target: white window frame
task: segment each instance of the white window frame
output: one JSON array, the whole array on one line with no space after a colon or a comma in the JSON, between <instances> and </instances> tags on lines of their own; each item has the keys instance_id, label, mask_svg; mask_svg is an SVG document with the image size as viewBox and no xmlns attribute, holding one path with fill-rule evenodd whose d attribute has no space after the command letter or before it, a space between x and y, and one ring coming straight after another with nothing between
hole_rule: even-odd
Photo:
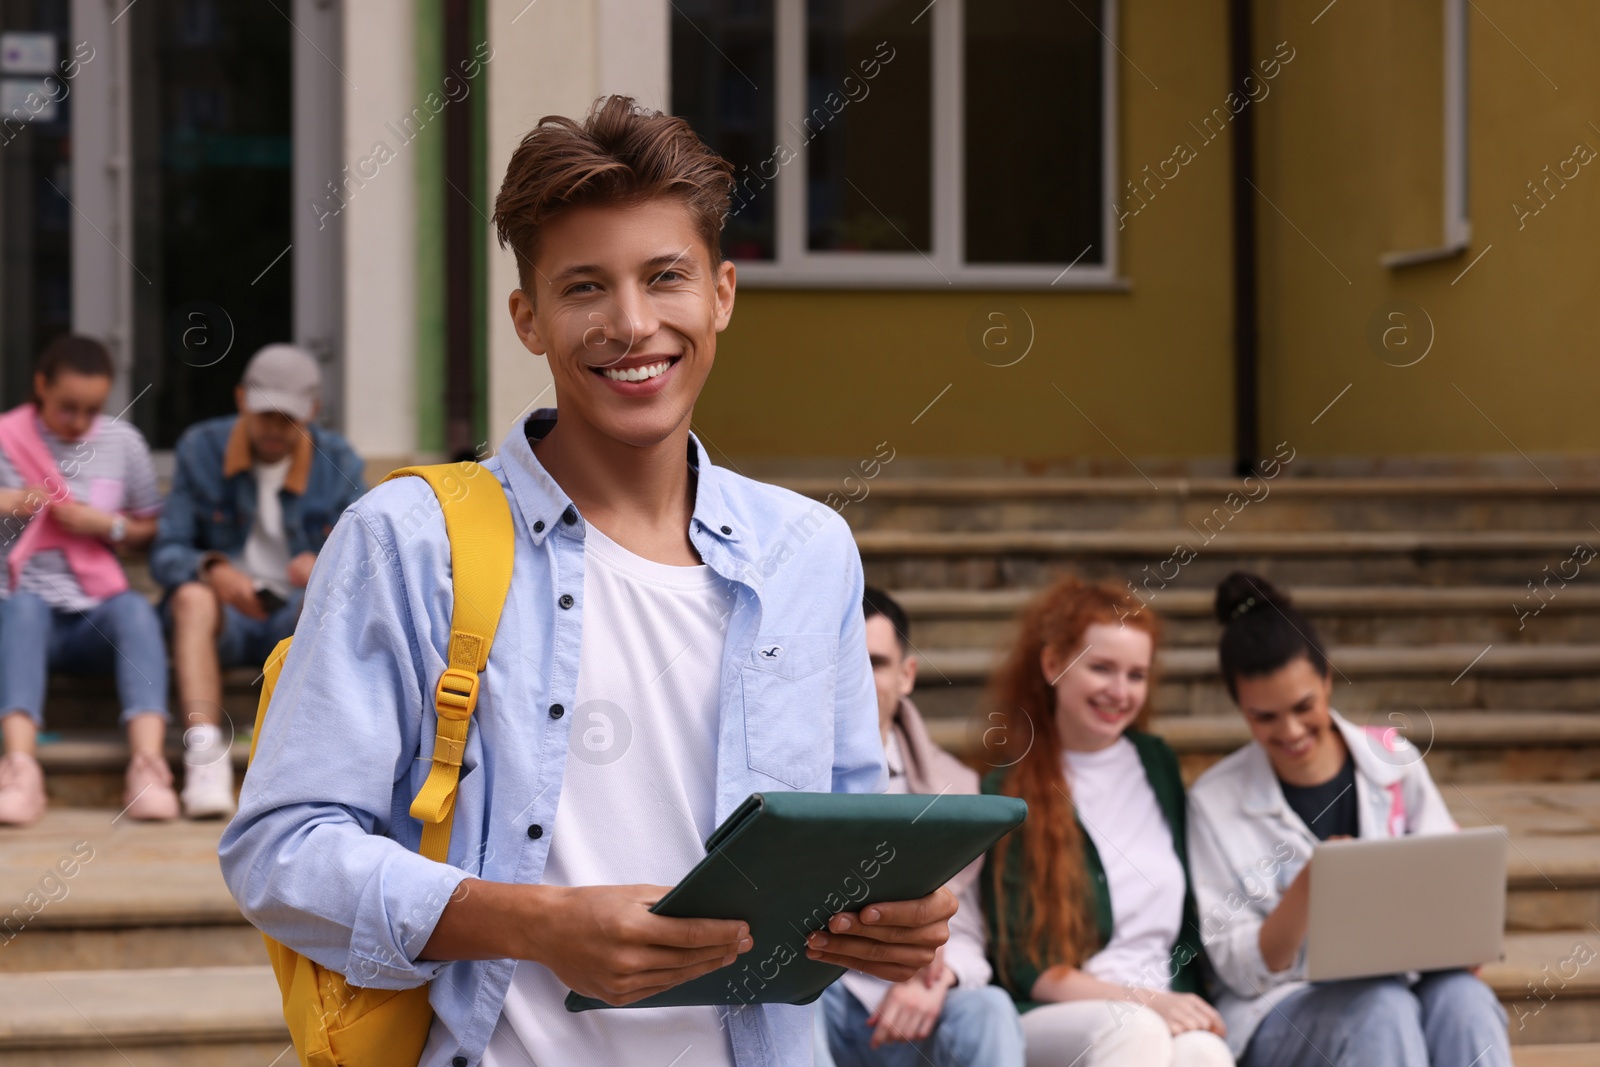
<instances>
[{"instance_id":1,"label":"white window frame","mask_svg":"<svg viewBox=\"0 0 1600 1067\"><path fill-rule=\"evenodd\" d=\"M1387 268L1399 268L1435 262L1456 256L1466 251L1471 243L1472 229L1468 206L1468 46L1466 0L1443 0L1443 230L1443 243L1435 247L1384 253L1378 259Z\"/></svg>"},{"instance_id":2,"label":"white window frame","mask_svg":"<svg viewBox=\"0 0 1600 1067\"><path fill-rule=\"evenodd\" d=\"M787 143L796 156L780 169L767 193L776 197L774 260L736 260L740 285L759 288L801 288L1123 290L1128 284L1119 276L1115 213L1111 206L1117 186L1117 1L1100 0L1102 21L1102 156L1104 201L1101 205L1104 264L970 264L965 262L964 174L964 0L934 0L920 17L932 18L932 248L930 252L813 251L807 247L806 206L807 146ZM805 0L775 0L776 129L799 128L805 120ZM670 64L670 32L662 43Z\"/></svg>"}]
</instances>

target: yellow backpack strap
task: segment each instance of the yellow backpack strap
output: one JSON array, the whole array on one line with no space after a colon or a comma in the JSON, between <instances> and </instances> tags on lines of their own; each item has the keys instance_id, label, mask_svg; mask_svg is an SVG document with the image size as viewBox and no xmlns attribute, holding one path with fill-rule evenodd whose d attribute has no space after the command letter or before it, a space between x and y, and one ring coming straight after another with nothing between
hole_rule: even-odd
<instances>
[{"instance_id":1,"label":"yellow backpack strap","mask_svg":"<svg viewBox=\"0 0 1600 1067\"><path fill-rule=\"evenodd\" d=\"M429 482L440 502L449 538L453 579L453 602L448 663L435 688L437 730L429 776L411 805L410 814L424 824L420 854L438 862L447 862L455 800L470 719L479 698L480 674L485 668L510 581L514 551L514 527L504 491L498 480L476 463L470 462L406 467L393 472L383 480L415 475Z\"/></svg>"}]
</instances>

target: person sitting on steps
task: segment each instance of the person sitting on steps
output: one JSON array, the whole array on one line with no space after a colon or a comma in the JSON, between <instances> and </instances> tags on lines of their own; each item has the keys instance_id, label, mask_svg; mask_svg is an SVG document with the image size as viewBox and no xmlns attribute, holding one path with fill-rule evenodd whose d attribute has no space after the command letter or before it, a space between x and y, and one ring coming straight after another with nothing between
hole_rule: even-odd
<instances>
[{"instance_id":1,"label":"person sitting on steps","mask_svg":"<svg viewBox=\"0 0 1600 1067\"><path fill-rule=\"evenodd\" d=\"M312 568L339 515L365 491L362 460L341 436L314 423L320 404L320 369L308 350L276 343L253 354L234 393L239 413L206 420L188 428L176 443L174 479L151 553L151 575L167 589L161 612L171 631L175 672L185 731L183 809L190 818L223 817L235 810L230 746L232 730L223 730L222 667L260 668L276 644L293 632Z\"/></svg>"},{"instance_id":2,"label":"person sitting on steps","mask_svg":"<svg viewBox=\"0 0 1600 1067\"><path fill-rule=\"evenodd\" d=\"M1249 727L1253 741L1207 770L1190 790L1190 855L1206 950L1220 983L1217 1002L1243 1067L1511 1067L1505 1012L1487 985L1466 970L1312 983L1305 982L1312 853L1317 843L1335 837L1376 838L1453 832L1456 828L1419 751L1392 729L1362 729L1330 708L1334 671L1315 627L1285 594L1257 575L1235 571L1218 587L1214 611L1224 627L1219 653L1223 681Z\"/></svg>"},{"instance_id":3,"label":"person sitting on steps","mask_svg":"<svg viewBox=\"0 0 1600 1067\"><path fill-rule=\"evenodd\" d=\"M1025 826L995 847L983 882L998 978L1019 1003L1029 1067L1231 1067L1222 1018L1204 997L1199 933L1188 875L1183 786L1175 753L1147 728L1154 656L1160 633L1159 617L1114 583L1088 584L1067 576L1049 587L1024 611L1011 651L991 682L990 759L1002 765L984 779L983 791L1022 797L1030 807Z\"/></svg>"},{"instance_id":4,"label":"person sitting on steps","mask_svg":"<svg viewBox=\"0 0 1600 1067\"><path fill-rule=\"evenodd\" d=\"M34 399L0 416L0 680L0 725L7 753L0 761L0 824L29 825L43 816L47 802L43 774L35 754L50 673L114 674L131 755L125 778L125 814L132 819L171 819L179 810L163 749L168 722L166 650L157 613L143 595L131 590L115 550L144 548L154 536L161 500L148 446L131 422L102 415L113 385L113 362L104 344L84 336L64 335L47 346L35 366Z\"/></svg>"},{"instance_id":5,"label":"person sitting on steps","mask_svg":"<svg viewBox=\"0 0 1600 1067\"><path fill-rule=\"evenodd\" d=\"M961 902L940 959L910 979L895 984L853 970L828 988L819 1001L816 1067L911 1067L924 1063L942 1067L1022 1067L1022 1035L1015 1008L1002 989L990 983L992 968L985 957L986 939L978 887L984 861L980 858L946 884ZM879 730L884 746L889 777L888 792L937 795L978 793L977 774L933 743L911 696L919 663L910 646L910 623L902 606L884 591L868 586L863 597L867 644L877 696Z\"/></svg>"}]
</instances>

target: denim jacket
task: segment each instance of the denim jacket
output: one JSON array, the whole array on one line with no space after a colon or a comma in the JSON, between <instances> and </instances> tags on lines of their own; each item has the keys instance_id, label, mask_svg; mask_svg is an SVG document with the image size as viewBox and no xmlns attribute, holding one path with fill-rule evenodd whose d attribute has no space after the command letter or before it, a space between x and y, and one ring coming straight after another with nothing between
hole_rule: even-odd
<instances>
[{"instance_id":1,"label":"denim jacket","mask_svg":"<svg viewBox=\"0 0 1600 1067\"><path fill-rule=\"evenodd\" d=\"M243 550L255 520L258 491L246 450L241 458L239 415L207 419L187 429L176 443L174 478L150 553L151 576L167 590L196 578L200 559L212 551L236 559ZM311 425L294 460L280 498L289 555L321 550L341 513L365 491L362 461L348 443L337 433ZM302 492L292 488L303 483Z\"/></svg>"},{"instance_id":2,"label":"denim jacket","mask_svg":"<svg viewBox=\"0 0 1600 1067\"><path fill-rule=\"evenodd\" d=\"M511 586L487 664L462 763L448 865L419 856L420 824L407 811L428 773L436 726L431 694L446 662L452 603L449 546L436 497L420 478L382 484L347 510L318 560L235 817L221 838L223 875L246 917L266 933L363 987L406 988L429 982L435 1019L422 1067L477 1065L499 1018L516 960L418 962L451 893L466 878L538 884L549 854L574 716L556 710L574 706L583 622L585 520L537 460L521 426L475 477L508 494L516 536ZM704 562L736 589L721 665L720 732L716 753L715 816L719 823L753 791L793 790L867 792L883 789L884 768L861 604L864 577L851 532L831 508L713 466L692 436L687 460L698 473L689 537ZM734 1008L726 1018L739 1067L810 1067L811 1006L762 1005ZM531 417L526 432L537 439L554 426L553 410Z\"/></svg>"}]
</instances>

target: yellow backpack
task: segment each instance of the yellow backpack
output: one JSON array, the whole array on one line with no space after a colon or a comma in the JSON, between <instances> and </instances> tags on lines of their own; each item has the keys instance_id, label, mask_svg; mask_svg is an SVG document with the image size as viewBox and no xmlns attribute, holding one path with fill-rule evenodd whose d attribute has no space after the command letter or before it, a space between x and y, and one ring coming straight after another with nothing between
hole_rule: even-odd
<instances>
[{"instance_id":1,"label":"yellow backpack","mask_svg":"<svg viewBox=\"0 0 1600 1067\"><path fill-rule=\"evenodd\" d=\"M440 501L451 549L453 599L449 661L436 686L437 733L428 777L411 805L410 815L424 823L419 853L436 862L447 863L456 792L470 719L478 700L480 675L484 669L511 578L515 530L500 482L491 475L480 491L472 492L468 482L484 471L476 463L404 467L386 477L419 476L428 482ZM283 999L284 1015L303 1067L400 1067L419 1063L433 1019L427 985L399 991L362 988L263 934ZM291 637L283 640L268 659L250 754L252 758Z\"/></svg>"}]
</instances>

